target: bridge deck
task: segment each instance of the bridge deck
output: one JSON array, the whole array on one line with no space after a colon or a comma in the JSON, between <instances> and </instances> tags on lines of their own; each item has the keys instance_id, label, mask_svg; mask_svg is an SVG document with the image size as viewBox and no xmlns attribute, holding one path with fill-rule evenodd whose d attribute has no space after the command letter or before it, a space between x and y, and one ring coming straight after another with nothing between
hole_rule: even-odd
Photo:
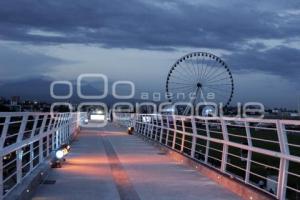
<instances>
[{"instance_id":1,"label":"bridge deck","mask_svg":"<svg viewBox=\"0 0 300 200\"><path fill-rule=\"evenodd\" d=\"M38 188L33 200L50 199L79 200L86 199L105 199L109 200L120 199L147 199L168 199L172 200L181 199L240 199L236 196L197 172L174 161L164 155L159 154L159 150L146 143L139 138L132 136L128 136L123 129L110 125L104 129L90 130L86 129L81 131L78 140L73 143L72 148L72 152L68 155L66 163L59 169L52 169L46 180L56 180L55 184L41 184Z\"/></svg>"}]
</instances>

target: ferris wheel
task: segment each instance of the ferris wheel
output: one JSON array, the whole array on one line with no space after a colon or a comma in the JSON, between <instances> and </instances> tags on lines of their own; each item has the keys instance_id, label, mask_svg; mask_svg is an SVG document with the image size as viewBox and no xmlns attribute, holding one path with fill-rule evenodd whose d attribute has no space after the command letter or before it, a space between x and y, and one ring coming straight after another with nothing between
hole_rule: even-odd
<instances>
[{"instance_id":1,"label":"ferris wheel","mask_svg":"<svg viewBox=\"0 0 300 200\"><path fill-rule=\"evenodd\" d=\"M234 84L232 74L230 70L224 61L218 57L210 53L200 52L195 52L186 55L176 61L169 71L166 83L166 90L168 101L173 103L180 102L186 102L191 103L194 107L199 103L213 102L217 104L222 104L225 108L229 105L232 99L234 92Z\"/></svg>"}]
</instances>

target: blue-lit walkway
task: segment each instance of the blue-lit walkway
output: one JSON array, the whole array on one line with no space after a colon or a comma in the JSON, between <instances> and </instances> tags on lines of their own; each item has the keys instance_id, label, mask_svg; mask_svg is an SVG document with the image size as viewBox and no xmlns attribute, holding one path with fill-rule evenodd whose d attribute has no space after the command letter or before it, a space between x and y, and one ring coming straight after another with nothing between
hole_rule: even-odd
<instances>
[{"instance_id":1,"label":"blue-lit walkway","mask_svg":"<svg viewBox=\"0 0 300 200\"><path fill-rule=\"evenodd\" d=\"M172 160L157 149L135 136L128 136L123 129L110 125L104 129L83 129L78 138L73 144L71 153L67 157L67 161L62 168L52 169L44 184L40 185L33 199L38 200L52 199L58 200L62 199L66 200L99 199L105 200L124 199L139 199L152 200L162 199L166 200L187 199L191 200L196 199L240 199L235 195L228 191L192 169L182 165Z\"/></svg>"}]
</instances>

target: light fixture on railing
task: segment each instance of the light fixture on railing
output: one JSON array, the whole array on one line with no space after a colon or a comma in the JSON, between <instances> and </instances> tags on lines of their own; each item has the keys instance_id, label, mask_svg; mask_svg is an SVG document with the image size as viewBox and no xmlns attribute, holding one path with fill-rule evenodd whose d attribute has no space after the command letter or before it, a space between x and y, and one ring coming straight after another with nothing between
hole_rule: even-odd
<instances>
[{"instance_id":1,"label":"light fixture on railing","mask_svg":"<svg viewBox=\"0 0 300 200\"><path fill-rule=\"evenodd\" d=\"M65 160L64 156L65 157L70 151L70 145L66 144L62 144L60 148L55 151L55 155L52 158L51 163L50 163L52 168L62 167L62 164Z\"/></svg>"},{"instance_id":2,"label":"light fixture on railing","mask_svg":"<svg viewBox=\"0 0 300 200\"><path fill-rule=\"evenodd\" d=\"M62 159L64 155L64 154L63 150L59 150L55 152L57 153L55 155L57 159Z\"/></svg>"},{"instance_id":3,"label":"light fixture on railing","mask_svg":"<svg viewBox=\"0 0 300 200\"><path fill-rule=\"evenodd\" d=\"M131 135L132 135L134 131L134 127L130 126L129 128L128 126L128 134Z\"/></svg>"}]
</instances>

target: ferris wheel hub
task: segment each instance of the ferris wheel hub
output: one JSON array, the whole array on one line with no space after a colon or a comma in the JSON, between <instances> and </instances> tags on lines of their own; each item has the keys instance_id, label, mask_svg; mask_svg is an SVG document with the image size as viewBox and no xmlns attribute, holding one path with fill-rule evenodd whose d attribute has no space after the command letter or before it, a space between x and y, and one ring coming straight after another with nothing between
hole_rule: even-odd
<instances>
[{"instance_id":1,"label":"ferris wheel hub","mask_svg":"<svg viewBox=\"0 0 300 200\"><path fill-rule=\"evenodd\" d=\"M202 86L202 85L199 81L197 84L198 89L199 88L203 87Z\"/></svg>"}]
</instances>

